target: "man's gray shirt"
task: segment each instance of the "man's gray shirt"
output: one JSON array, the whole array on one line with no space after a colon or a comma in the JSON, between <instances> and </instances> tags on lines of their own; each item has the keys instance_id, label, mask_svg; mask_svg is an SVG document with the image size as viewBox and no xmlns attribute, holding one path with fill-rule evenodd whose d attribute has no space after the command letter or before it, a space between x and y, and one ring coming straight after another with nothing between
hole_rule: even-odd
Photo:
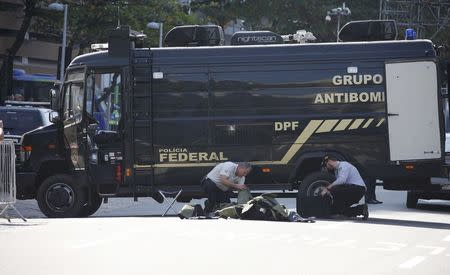
<instances>
[{"instance_id":1,"label":"man's gray shirt","mask_svg":"<svg viewBox=\"0 0 450 275\"><path fill-rule=\"evenodd\" d=\"M336 180L331 184L335 185L346 184L351 184L366 187L364 182L358 171L355 166L347 162L341 161L339 161L335 171Z\"/></svg>"}]
</instances>

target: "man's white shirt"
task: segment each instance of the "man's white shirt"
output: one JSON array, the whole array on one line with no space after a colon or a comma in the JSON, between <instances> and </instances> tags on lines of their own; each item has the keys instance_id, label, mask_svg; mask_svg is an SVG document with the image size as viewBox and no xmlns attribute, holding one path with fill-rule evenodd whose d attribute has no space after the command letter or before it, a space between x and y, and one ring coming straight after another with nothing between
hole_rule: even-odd
<instances>
[{"instance_id":1,"label":"man's white shirt","mask_svg":"<svg viewBox=\"0 0 450 275\"><path fill-rule=\"evenodd\" d=\"M239 165L232 162L223 162L225 163L221 163L216 166L207 174L207 178L211 180L215 183L217 187L223 191L227 191L231 189L227 186L226 186L221 183L220 176L225 176L227 179L236 184L244 184L245 180L245 176L241 177L236 176L236 170L238 166Z\"/></svg>"}]
</instances>

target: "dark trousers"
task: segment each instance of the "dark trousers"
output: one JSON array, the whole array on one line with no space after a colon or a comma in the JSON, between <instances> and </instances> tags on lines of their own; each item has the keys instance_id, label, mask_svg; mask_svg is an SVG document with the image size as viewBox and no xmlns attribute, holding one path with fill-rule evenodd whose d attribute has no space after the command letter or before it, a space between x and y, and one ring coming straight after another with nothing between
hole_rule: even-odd
<instances>
[{"instance_id":1,"label":"dark trousers","mask_svg":"<svg viewBox=\"0 0 450 275\"><path fill-rule=\"evenodd\" d=\"M376 200L376 196L375 192L376 186L376 179L369 178L365 180L365 181L367 188L366 197L365 195L366 200Z\"/></svg>"},{"instance_id":2,"label":"dark trousers","mask_svg":"<svg viewBox=\"0 0 450 275\"><path fill-rule=\"evenodd\" d=\"M230 203L230 192L227 192L220 189L217 186L213 181L207 178L204 178L201 182L201 186L203 190L207 195L208 199L208 203L205 203L205 212L212 212L215 206L221 203Z\"/></svg>"},{"instance_id":3,"label":"dark trousers","mask_svg":"<svg viewBox=\"0 0 450 275\"><path fill-rule=\"evenodd\" d=\"M363 210L363 206L359 205L351 208L351 205L358 203L365 193L365 188L361 186L350 184L341 184L335 186L331 188L330 192L333 197L333 202L331 210L332 214L341 214L349 217L353 217L362 214Z\"/></svg>"}]
</instances>

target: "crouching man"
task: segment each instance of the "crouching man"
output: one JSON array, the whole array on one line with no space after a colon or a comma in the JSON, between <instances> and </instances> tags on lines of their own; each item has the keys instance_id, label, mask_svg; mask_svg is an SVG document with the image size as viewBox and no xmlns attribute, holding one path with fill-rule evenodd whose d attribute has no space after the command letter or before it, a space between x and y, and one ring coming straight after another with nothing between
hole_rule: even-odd
<instances>
[{"instance_id":1,"label":"crouching man","mask_svg":"<svg viewBox=\"0 0 450 275\"><path fill-rule=\"evenodd\" d=\"M363 216L365 220L368 218L368 210L366 204L353 207L350 206L359 202L366 192L366 186L356 167L349 163L344 161L339 161L335 158L331 156L325 156L322 163L325 168L330 172L335 172L336 180L325 188L320 195L324 196L328 193L330 193L333 199L331 212L334 214L343 215L349 217Z\"/></svg>"},{"instance_id":2,"label":"crouching man","mask_svg":"<svg viewBox=\"0 0 450 275\"><path fill-rule=\"evenodd\" d=\"M210 213L218 203L230 203L230 197L232 190L243 190L248 188L244 183L246 174L247 176L251 170L251 164L245 162L243 163L224 162L217 165L202 179L201 184L202 189L207 193L208 203L205 203L205 212Z\"/></svg>"}]
</instances>

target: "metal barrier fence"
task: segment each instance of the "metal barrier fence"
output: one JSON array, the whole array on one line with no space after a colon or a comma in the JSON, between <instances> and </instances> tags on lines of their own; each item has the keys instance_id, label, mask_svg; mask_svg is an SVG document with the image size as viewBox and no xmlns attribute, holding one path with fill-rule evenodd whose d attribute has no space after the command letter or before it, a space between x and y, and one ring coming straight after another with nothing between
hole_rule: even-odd
<instances>
[{"instance_id":1,"label":"metal barrier fence","mask_svg":"<svg viewBox=\"0 0 450 275\"><path fill-rule=\"evenodd\" d=\"M0 142L0 206L5 206L0 212L0 217L5 217L10 223L10 218L6 215L6 211L9 207L15 210L20 217L25 221L27 221L15 207L14 204L16 201L16 182L15 159L15 149L13 141L5 140ZM5 214L5 216L2 215Z\"/></svg>"}]
</instances>

